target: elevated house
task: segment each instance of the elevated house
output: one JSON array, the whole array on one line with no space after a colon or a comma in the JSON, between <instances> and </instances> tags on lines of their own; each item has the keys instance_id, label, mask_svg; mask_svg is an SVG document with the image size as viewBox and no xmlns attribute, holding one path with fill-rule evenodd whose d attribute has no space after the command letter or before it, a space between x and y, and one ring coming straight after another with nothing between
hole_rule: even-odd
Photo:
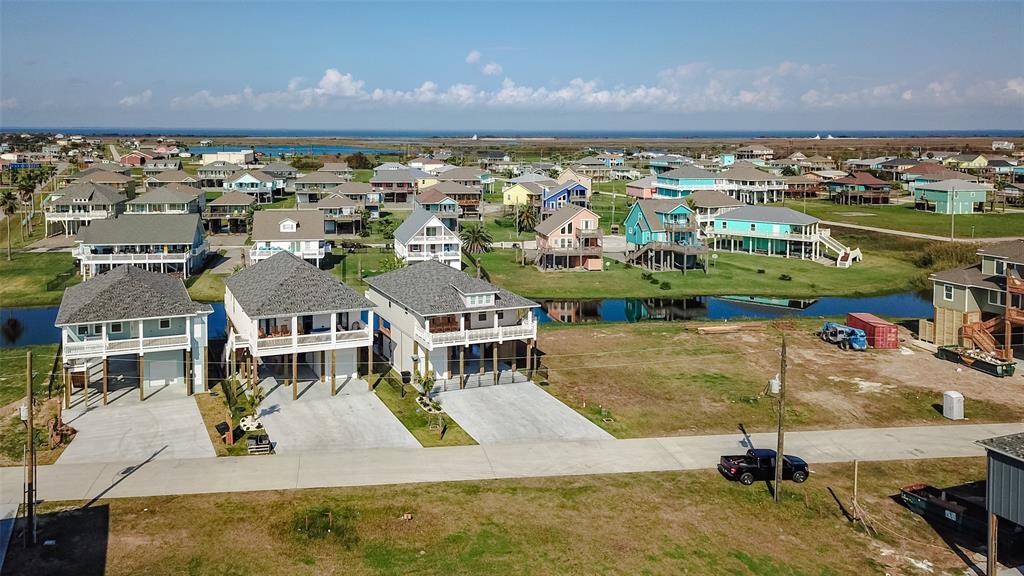
<instances>
[{"instance_id":1,"label":"elevated house","mask_svg":"<svg viewBox=\"0 0 1024 576\"><path fill-rule=\"evenodd\" d=\"M684 198L695 191L700 190L720 190L724 184L723 180L717 174L701 168L687 165L657 174L654 186L654 198L669 199L675 199Z\"/></svg>"},{"instance_id":2,"label":"elevated house","mask_svg":"<svg viewBox=\"0 0 1024 576\"><path fill-rule=\"evenodd\" d=\"M125 213L130 214L177 214L200 213L205 207L205 195L200 189L175 183L171 183L148 191L127 202Z\"/></svg>"},{"instance_id":3,"label":"elevated house","mask_svg":"<svg viewBox=\"0 0 1024 576\"><path fill-rule=\"evenodd\" d=\"M209 253L209 246L205 240L199 214L146 214L126 215L113 219L97 220L79 232L71 252L83 278L90 278L121 265L132 265L156 272L175 274L185 279L201 268Z\"/></svg>"},{"instance_id":4,"label":"elevated house","mask_svg":"<svg viewBox=\"0 0 1024 576\"><path fill-rule=\"evenodd\" d=\"M1004 359L1013 359L1015 349L1019 356L1024 347L1024 253L1024 239L984 245L977 253L980 261L973 265L932 274L934 322L922 322L920 333L921 338L939 345L955 345L980 348L988 353Z\"/></svg>"},{"instance_id":5,"label":"elevated house","mask_svg":"<svg viewBox=\"0 0 1024 576\"><path fill-rule=\"evenodd\" d=\"M260 171L275 178L286 182L294 180L298 177L298 171L295 167L285 162L271 162L261 167Z\"/></svg>"},{"instance_id":6,"label":"elevated house","mask_svg":"<svg viewBox=\"0 0 1024 576\"><path fill-rule=\"evenodd\" d=\"M317 171L305 175L295 180L293 184L295 192L297 204L316 204L323 197L329 194L328 190L336 187L346 182L343 178L330 172L321 172Z\"/></svg>"},{"instance_id":7,"label":"elevated house","mask_svg":"<svg viewBox=\"0 0 1024 576\"><path fill-rule=\"evenodd\" d=\"M326 234L349 235L359 234L363 226L363 208L361 204L342 194L330 194L315 204L315 208L323 214Z\"/></svg>"},{"instance_id":8,"label":"elevated house","mask_svg":"<svg viewBox=\"0 0 1024 576\"><path fill-rule=\"evenodd\" d=\"M596 271L603 271L602 246L602 231L599 225L599 216L589 209L573 204L566 204L553 213L536 227L537 254L535 262L541 270L553 270L570 269Z\"/></svg>"},{"instance_id":9,"label":"elevated house","mask_svg":"<svg viewBox=\"0 0 1024 576\"><path fill-rule=\"evenodd\" d=\"M459 228L459 219L462 213L460 206L456 201L442 192L440 184L425 189L414 197L414 209L420 209L434 214L450 230L457 233Z\"/></svg>"},{"instance_id":10,"label":"elevated house","mask_svg":"<svg viewBox=\"0 0 1024 576\"><path fill-rule=\"evenodd\" d=\"M916 209L943 214L971 214L977 212L982 212L989 195L995 190L991 184L971 182L960 178L927 183L923 182L916 183L913 191Z\"/></svg>"},{"instance_id":11,"label":"elevated house","mask_svg":"<svg viewBox=\"0 0 1024 576\"><path fill-rule=\"evenodd\" d=\"M367 298L376 305L381 317L381 353L397 371L410 373L417 382L430 375L443 388L456 388L514 379L519 368L532 369L537 329L537 322L534 311L540 305L513 293L433 260L412 264L403 268L368 278Z\"/></svg>"},{"instance_id":12,"label":"elevated house","mask_svg":"<svg viewBox=\"0 0 1024 576\"><path fill-rule=\"evenodd\" d=\"M109 170L102 170L88 171L92 169L88 169L74 176L74 182L84 184L89 183L102 185L112 188L121 193L130 193L135 191L135 180L130 176L117 171Z\"/></svg>"},{"instance_id":13,"label":"elevated house","mask_svg":"<svg viewBox=\"0 0 1024 576\"><path fill-rule=\"evenodd\" d=\"M436 193L442 194L455 202L458 207L458 218L472 220L478 220L482 219L481 205L482 201L481 187L474 187L450 180L441 180L436 184L421 189L417 199L425 192L432 191L431 197ZM457 232L457 226L451 229Z\"/></svg>"},{"instance_id":14,"label":"elevated house","mask_svg":"<svg viewBox=\"0 0 1024 576\"><path fill-rule=\"evenodd\" d=\"M370 183L374 191L380 193L384 202L392 202L403 203L408 201L412 195L415 195L418 191L421 180L428 179L434 179L432 175L417 169L404 169L384 170L378 169L370 179Z\"/></svg>"},{"instance_id":15,"label":"elevated house","mask_svg":"<svg viewBox=\"0 0 1024 576\"><path fill-rule=\"evenodd\" d=\"M590 206L589 197L589 189L582 184L574 181L567 181L556 186L545 189L541 198L541 209L540 216L542 220L553 214L562 207L568 205L574 205L586 208Z\"/></svg>"},{"instance_id":16,"label":"elevated house","mask_svg":"<svg viewBox=\"0 0 1024 576\"><path fill-rule=\"evenodd\" d=\"M749 204L757 204L777 202L782 199L786 189L784 178L764 171L747 162L736 162L717 176L724 181L722 191L737 199Z\"/></svg>"},{"instance_id":17,"label":"elevated house","mask_svg":"<svg viewBox=\"0 0 1024 576\"><path fill-rule=\"evenodd\" d=\"M325 219L323 211L306 209L273 209L256 211L253 216L253 229L251 233L253 244L249 252L250 261L257 263L283 251L314 263L318 267L325 256L327 248L325 232Z\"/></svg>"},{"instance_id":18,"label":"elevated house","mask_svg":"<svg viewBox=\"0 0 1024 576\"><path fill-rule=\"evenodd\" d=\"M461 240L457 233L448 228L436 214L417 207L411 214L394 232L394 249L397 257L411 263L429 260L436 260L457 270L461 270Z\"/></svg>"},{"instance_id":19,"label":"elevated house","mask_svg":"<svg viewBox=\"0 0 1024 576\"><path fill-rule=\"evenodd\" d=\"M385 162L373 168L374 174L385 171L394 170L407 170L411 168L410 166L401 163L395 162Z\"/></svg>"},{"instance_id":20,"label":"elevated house","mask_svg":"<svg viewBox=\"0 0 1024 576\"><path fill-rule=\"evenodd\" d=\"M507 210L517 207L529 206L539 211L541 207L542 200L545 194L551 189L560 186L553 180L538 180L517 183L503 191L503 204Z\"/></svg>"},{"instance_id":21,"label":"elevated house","mask_svg":"<svg viewBox=\"0 0 1024 576\"><path fill-rule=\"evenodd\" d=\"M943 180L958 179L962 179L976 182L980 182L981 180L971 175L948 168L937 162L923 162L914 166L906 168L900 176L901 180L905 181L909 190L913 191L915 186L919 183L930 183Z\"/></svg>"},{"instance_id":22,"label":"elevated house","mask_svg":"<svg viewBox=\"0 0 1024 576\"><path fill-rule=\"evenodd\" d=\"M890 184L866 172L855 172L847 176L829 181L824 184L831 199L838 204L850 205L859 204L890 204L892 195Z\"/></svg>"},{"instance_id":23,"label":"elevated house","mask_svg":"<svg viewBox=\"0 0 1024 576\"><path fill-rule=\"evenodd\" d=\"M227 192L208 203L202 213L202 218L211 234L222 233L249 233L249 220L252 216L256 201L252 195L237 192Z\"/></svg>"},{"instance_id":24,"label":"elevated house","mask_svg":"<svg viewBox=\"0 0 1024 576\"><path fill-rule=\"evenodd\" d=\"M331 195L341 195L348 198L360 206L360 210L366 210L369 214L369 219L374 219L379 218L380 214L381 194L373 190L372 186L368 183L356 182L346 182L328 190Z\"/></svg>"},{"instance_id":25,"label":"elevated house","mask_svg":"<svg viewBox=\"0 0 1024 576\"><path fill-rule=\"evenodd\" d=\"M736 160L771 160L774 156L774 150L768 146L757 144L753 144L740 147L736 151Z\"/></svg>"},{"instance_id":26,"label":"elevated house","mask_svg":"<svg viewBox=\"0 0 1024 576\"><path fill-rule=\"evenodd\" d=\"M460 185L474 189L478 192L490 192L493 186L495 179L488 171L472 167L451 167L450 169L442 170L436 170L427 174L433 174L438 183L443 183L447 182Z\"/></svg>"},{"instance_id":27,"label":"elevated house","mask_svg":"<svg viewBox=\"0 0 1024 576\"><path fill-rule=\"evenodd\" d=\"M772 256L817 260L830 250L836 253L836 266L845 268L862 258L860 250L849 248L831 237L829 230L820 228L818 219L785 207L745 206L726 211L715 217L713 226L708 230L708 241L715 250Z\"/></svg>"},{"instance_id":28,"label":"elevated house","mask_svg":"<svg viewBox=\"0 0 1024 576\"><path fill-rule=\"evenodd\" d=\"M311 371L321 383L330 382L332 396L340 388L354 383L373 371L374 304L331 274L286 251L281 251L225 279L224 305L227 318L227 342L229 373L238 374L251 386L258 382L261 365L282 368L285 382L291 382L293 399L298 399L299 370ZM331 425L312 421L309 425Z\"/></svg>"},{"instance_id":29,"label":"elevated house","mask_svg":"<svg viewBox=\"0 0 1024 576\"><path fill-rule=\"evenodd\" d=\"M140 167L155 157L155 154L146 152L141 150L132 150L121 156L118 160L122 165L136 167Z\"/></svg>"},{"instance_id":30,"label":"elevated house","mask_svg":"<svg viewBox=\"0 0 1024 576\"><path fill-rule=\"evenodd\" d=\"M657 175L692 164L693 159L688 157L676 154L656 154L649 161L649 167L652 175Z\"/></svg>"},{"instance_id":31,"label":"elevated house","mask_svg":"<svg viewBox=\"0 0 1024 576\"><path fill-rule=\"evenodd\" d=\"M48 237L52 233L63 233L65 237L77 233L82 226L86 226L97 220L112 219L125 210L126 196L116 189L105 185L88 182L78 181L51 194L43 201L44 223L45 233Z\"/></svg>"},{"instance_id":32,"label":"elevated house","mask_svg":"<svg viewBox=\"0 0 1024 576\"><path fill-rule=\"evenodd\" d=\"M224 182L228 177L242 169L239 165L221 160L218 160L202 166L198 168L197 173L201 188L223 188Z\"/></svg>"},{"instance_id":33,"label":"elevated house","mask_svg":"<svg viewBox=\"0 0 1024 576\"><path fill-rule=\"evenodd\" d=\"M273 176L259 170L243 170L234 173L224 179L223 188L226 192L230 191L248 194L252 196L258 204L272 203L278 196L283 195L285 187L284 179Z\"/></svg>"},{"instance_id":34,"label":"elevated house","mask_svg":"<svg viewBox=\"0 0 1024 576\"><path fill-rule=\"evenodd\" d=\"M974 153L962 153L941 160L944 165L953 169L964 171L981 170L987 166L988 160L984 154Z\"/></svg>"},{"instance_id":35,"label":"elevated house","mask_svg":"<svg viewBox=\"0 0 1024 576\"><path fill-rule=\"evenodd\" d=\"M432 174L436 174L437 169L438 169L446 164L443 160L424 157L417 157L407 162L407 165L411 168L419 169Z\"/></svg>"},{"instance_id":36,"label":"elevated house","mask_svg":"<svg viewBox=\"0 0 1024 576\"><path fill-rule=\"evenodd\" d=\"M572 167L569 167L559 172L555 179L556 182L560 184L566 184L569 182L576 182L587 188L588 192L588 203L589 201L589 191L593 189L593 180L591 176L583 172Z\"/></svg>"},{"instance_id":37,"label":"elevated house","mask_svg":"<svg viewBox=\"0 0 1024 576\"><path fill-rule=\"evenodd\" d=\"M349 182L353 179L354 171L344 162L328 162L316 171L323 172L332 174L340 178L345 182Z\"/></svg>"},{"instance_id":38,"label":"elevated house","mask_svg":"<svg viewBox=\"0 0 1024 576\"><path fill-rule=\"evenodd\" d=\"M119 266L65 290L55 322L61 333L62 367L65 385L64 406L95 403L107 404L111 394L118 397L137 387L140 401L160 392L184 395L199 390L208 390L208 327L212 306L192 301L181 279L131 266Z\"/></svg>"},{"instance_id":39,"label":"elevated house","mask_svg":"<svg viewBox=\"0 0 1024 576\"><path fill-rule=\"evenodd\" d=\"M144 181L145 188L149 189L158 188L173 183L200 189L199 179L181 170L168 170L147 176Z\"/></svg>"},{"instance_id":40,"label":"elevated house","mask_svg":"<svg viewBox=\"0 0 1024 576\"><path fill-rule=\"evenodd\" d=\"M684 199L652 199L648 200L637 200L631 207L624 221L624 226L627 245L626 261L651 271L673 270L677 269L684 270L700 266L706 268L700 257L707 255L707 246L699 238L697 216Z\"/></svg>"},{"instance_id":41,"label":"elevated house","mask_svg":"<svg viewBox=\"0 0 1024 576\"><path fill-rule=\"evenodd\" d=\"M699 232L702 239L713 227L715 218L731 209L745 206L746 204L722 192L715 190L697 190L688 195L684 200L687 206L695 213Z\"/></svg>"},{"instance_id":42,"label":"elevated house","mask_svg":"<svg viewBox=\"0 0 1024 576\"><path fill-rule=\"evenodd\" d=\"M571 170L579 175L588 177L595 181L606 181L612 178L613 169L597 157L586 157L574 163L570 168Z\"/></svg>"},{"instance_id":43,"label":"elevated house","mask_svg":"<svg viewBox=\"0 0 1024 576\"><path fill-rule=\"evenodd\" d=\"M154 159L147 162L143 167L143 172L145 176L151 176L168 171L182 171L182 163L180 159L176 158L165 158L163 159Z\"/></svg>"},{"instance_id":44,"label":"elevated house","mask_svg":"<svg viewBox=\"0 0 1024 576\"><path fill-rule=\"evenodd\" d=\"M794 176L783 176L782 178L786 186L785 193L786 197L794 197L798 198L811 197L816 197L821 190L822 186L818 180L801 175Z\"/></svg>"},{"instance_id":45,"label":"elevated house","mask_svg":"<svg viewBox=\"0 0 1024 576\"><path fill-rule=\"evenodd\" d=\"M649 199L653 198L656 190L657 177L653 175L649 175L626 184L626 194L632 197L640 199Z\"/></svg>"}]
</instances>

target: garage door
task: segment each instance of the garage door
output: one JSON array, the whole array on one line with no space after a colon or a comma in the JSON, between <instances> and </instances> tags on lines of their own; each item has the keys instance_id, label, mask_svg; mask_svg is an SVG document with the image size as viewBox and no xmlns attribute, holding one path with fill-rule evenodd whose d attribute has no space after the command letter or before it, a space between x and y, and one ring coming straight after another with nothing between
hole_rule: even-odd
<instances>
[{"instance_id":1,"label":"garage door","mask_svg":"<svg viewBox=\"0 0 1024 576\"><path fill-rule=\"evenodd\" d=\"M153 386L163 386L175 383L178 379L182 368L180 359L160 358L154 357L149 360L147 384Z\"/></svg>"}]
</instances>

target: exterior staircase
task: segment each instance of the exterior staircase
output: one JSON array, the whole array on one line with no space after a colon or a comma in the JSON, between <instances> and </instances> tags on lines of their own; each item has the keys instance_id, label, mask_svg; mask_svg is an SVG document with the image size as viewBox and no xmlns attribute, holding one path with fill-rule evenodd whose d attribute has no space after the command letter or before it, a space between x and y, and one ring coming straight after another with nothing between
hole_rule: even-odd
<instances>
[{"instance_id":1,"label":"exterior staircase","mask_svg":"<svg viewBox=\"0 0 1024 576\"><path fill-rule=\"evenodd\" d=\"M859 248L851 249L832 237L829 229L819 230L819 237L825 248L837 254L836 266L842 268L849 268L852 263L863 259L863 255Z\"/></svg>"}]
</instances>

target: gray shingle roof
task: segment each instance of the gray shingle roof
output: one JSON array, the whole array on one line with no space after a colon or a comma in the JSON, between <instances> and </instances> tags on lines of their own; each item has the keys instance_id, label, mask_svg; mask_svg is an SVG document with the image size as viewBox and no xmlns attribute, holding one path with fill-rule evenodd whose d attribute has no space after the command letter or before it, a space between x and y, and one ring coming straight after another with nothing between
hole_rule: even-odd
<instances>
[{"instance_id":1,"label":"gray shingle roof","mask_svg":"<svg viewBox=\"0 0 1024 576\"><path fill-rule=\"evenodd\" d=\"M275 177L259 170L242 170L231 174L224 180L227 182L233 182L248 174L257 180L263 182L272 182L276 180Z\"/></svg>"},{"instance_id":2,"label":"gray shingle roof","mask_svg":"<svg viewBox=\"0 0 1024 576\"><path fill-rule=\"evenodd\" d=\"M461 312L538 307L539 304L508 291L480 280L467 285L468 274L434 260L429 260L365 279L370 289L382 294L391 300L410 309L421 316L441 315ZM456 286L461 286L465 289L484 290L484 284L496 293L494 306L467 307Z\"/></svg>"},{"instance_id":3,"label":"gray shingle roof","mask_svg":"<svg viewBox=\"0 0 1024 576\"><path fill-rule=\"evenodd\" d=\"M360 204L343 194L331 194L321 199L318 203L317 202L314 206L319 209L346 207L356 207Z\"/></svg>"},{"instance_id":4,"label":"gray shingle roof","mask_svg":"<svg viewBox=\"0 0 1024 576\"><path fill-rule=\"evenodd\" d=\"M129 201L128 204L148 204L179 203L186 204L194 200L201 191L198 189L179 185L173 183L157 188L153 189Z\"/></svg>"},{"instance_id":5,"label":"gray shingle roof","mask_svg":"<svg viewBox=\"0 0 1024 576\"><path fill-rule=\"evenodd\" d=\"M1024 461L1024 433L1016 433L977 441L978 444L983 446L988 449L1022 461Z\"/></svg>"},{"instance_id":6,"label":"gray shingle roof","mask_svg":"<svg viewBox=\"0 0 1024 576\"><path fill-rule=\"evenodd\" d=\"M980 264L975 264L970 266L936 272L929 276L933 280L963 286L984 288L996 290L1001 290L1003 286L1003 276L989 275L982 272Z\"/></svg>"},{"instance_id":7,"label":"gray shingle roof","mask_svg":"<svg viewBox=\"0 0 1024 576\"><path fill-rule=\"evenodd\" d=\"M195 177L181 170L167 170L152 175L146 178L146 180L152 180L160 182L182 182L190 180L195 181Z\"/></svg>"},{"instance_id":8,"label":"gray shingle roof","mask_svg":"<svg viewBox=\"0 0 1024 576\"><path fill-rule=\"evenodd\" d=\"M996 243L983 246L978 252L978 254L992 256L1008 260L1010 262L1024 264L1024 240L1019 239Z\"/></svg>"},{"instance_id":9,"label":"gray shingle roof","mask_svg":"<svg viewBox=\"0 0 1024 576\"><path fill-rule=\"evenodd\" d=\"M577 213L586 209L580 206L573 204L566 204L547 217L546 219L535 227L536 234L548 236L563 225L577 214Z\"/></svg>"},{"instance_id":10,"label":"gray shingle roof","mask_svg":"<svg viewBox=\"0 0 1024 576\"><path fill-rule=\"evenodd\" d=\"M78 232L77 239L83 244L93 245L168 244L180 244L191 245L197 233L203 234L199 214L143 214L123 215L115 219L96 220Z\"/></svg>"},{"instance_id":11,"label":"gray shingle roof","mask_svg":"<svg viewBox=\"0 0 1024 576\"><path fill-rule=\"evenodd\" d=\"M720 174L720 178L736 181L768 181L772 180L781 181L782 178L758 169L752 165L747 163L736 163Z\"/></svg>"},{"instance_id":12,"label":"gray shingle roof","mask_svg":"<svg viewBox=\"0 0 1024 576\"><path fill-rule=\"evenodd\" d=\"M414 182L418 179L425 178L431 178L431 175L418 169L397 169L395 170L378 170L374 175L369 182L374 183Z\"/></svg>"},{"instance_id":13,"label":"gray shingle roof","mask_svg":"<svg viewBox=\"0 0 1024 576\"><path fill-rule=\"evenodd\" d=\"M339 312L374 308L374 304L333 275L285 251L276 254L225 279L225 284L235 299L250 318L257 318L315 313Z\"/></svg>"},{"instance_id":14,"label":"gray shingle roof","mask_svg":"<svg viewBox=\"0 0 1024 576\"><path fill-rule=\"evenodd\" d=\"M437 179L441 181L447 181L461 180L465 181L472 180L480 180L486 172L477 168L467 167L458 167L438 173Z\"/></svg>"},{"instance_id":15,"label":"gray shingle roof","mask_svg":"<svg viewBox=\"0 0 1024 576\"><path fill-rule=\"evenodd\" d=\"M239 192L230 191L207 203L211 206L248 206L256 202L255 198L251 195Z\"/></svg>"},{"instance_id":16,"label":"gray shingle roof","mask_svg":"<svg viewBox=\"0 0 1024 576\"><path fill-rule=\"evenodd\" d=\"M109 186L92 182L78 181L57 192L63 195L58 199L53 201L51 205L111 205L126 201L126 196Z\"/></svg>"},{"instance_id":17,"label":"gray shingle roof","mask_svg":"<svg viewBox=\"0 0 1024 576\"><path fill-rule=\"evenodd\" d=\"M315 172L309 173L299 178L295 182L296 184L315 183L340 184L344 182L344 179L334 173L326 171L317 171Z\"/></svg>"},{"instance_id":18,"label":"gray shingle roof","mask_svg":"<svg viewBox=\"0 0 1024 576\"><path fill-rule=\"evenodd\" d=\"M266 172L285 172L283 173L297 172L297 169L289 164L284 162L273 162L264 166L262 170Z\"/></svg>"},{"instance_id":19,"label":"gray shingle roof","mask_svg":"<svg viewBox=\"0 0 1024 576\"><path fill-rule=\"evenodd\" d=\"M218 172L232 172L240 170L242 168L236 164L224 161L216 161L204 165L198 168L198 173L201 173L209 171Z\"/></svg>"},{"instance_id":20,"label":"gray shingle roof","mask_svg":"<svg viewBox=\"0 0 1024 576\"><path fill-rule=\"evenodd\" d=\"M993 189L992 185L984 183L978 183L972 182L962 179L951 179L928 183L919 183L915 185L918 189L923 189L946 192L959 191L972 191L983 190L988 191Z\"/></svg>"},{"instance_id":21,"label":"gray shingle roof","mask_svg":"<svg viewBox=\"0 0 1024 576\"><path fill-rule=\"evenodd\" d=\"M259 210L254 213L252 236L253 241L296 240L321 240L325 238L324 215L320 210L282 209L271 209L269 210ZM280 223L287 219L296 222L296 232L280 232Z\"/></svg>"},{"instance_id":22,"label":"gray shingle roof","mask_svg":"<svg viewBox=\"0 0 1024 576\"><path fill-rule=\"evenodd\" d=\"M684 199L641 199L636 202L638 208L644 216L650 227L652 232L657 232L664 231L664 227L662 222L656 215L660 213L668 213L675 209L681 205L686 206Z\"/></svg>"},{"instance_id":23,"label":"gray shingle roof","mask_svg":"<svg viewBox=\"0 0 1024 576\"><path fill-rule=\"evenodd\" d=\"M394 239L403 244L407 244L415 234L435 216L435 214L417 206L413 211L394 232Z\"/></svg>"},{"instance_id":24,"label":"gray shingle roof","mask_svg":"<svg viewBox=\"0 0 1024 576\"><path fill-rule=\"evenodd\" d=\"M188 315L213 312L209 305L193 302L181 279L170 275L148 271L132 266L121 266L65 290L55 323L59 325Z\"/></svg>"},{"instance_id":25,"label":"gray shingle roof","mask_svg":"<svg viewBox=\"0 0 1024 576\"><path fill-rule=\"evenodd\" d=\"M479 196L483 193L479 190L453 181L441 181L436 184L422 189L421 191L435 191L445 195L475 195Z\"/></svg>"},{"instance_id":26,"label":"gray shingle roof","mask_svg":"<svg viewBox=\"0 0 1024 576\"><path fill-rule=\"evenodd\" d=\"M372 187L369 183L357 182L346 182L334 187L328 189L325 191L334 194L355 195L365 195L372 192Z\"/></svg>"},{"instance_id":27,"label":"gray shingle roof","mask_svg":"<svg viewBox=\"0 0 1024 576\"><path fill-rule=\"evenodd\" d=\"M736 220L748 222L756 222L798 225L808 225L816 223L818 219L804 213L783 207L757 206L743 206L728 211L717 217L724 220Z\"/></svg>"},{"instance_id":28,"label":"gray shingle roof","mask_svg":"<svg viewBox=\"0 0 1024 576\"><path fill-rule=\"evenodd\" d=\"M716 174L694 166L684 166L670 170L659 175L667 178L678 179L717 179L721 177Z\"/></svg>"},{"instance_id":29,"label":"gray shingle roof","mask_svg":"<svg viewBox=\"0 0 1024 576\"><path fill-rule=\"evenodd\" d=\"M103 169L86 174L75 176L76 182L91 182L104 184L111 183L121 184L130 182L133 180L130 176L114 171Z\"/></svg>"},{"instance_id":30,"label":"gray shingle roof","mask_svg":"<svg viewBox=\"0 0 1024 576\"><path fill-rule=\"evenodd\" d=\"M738 207L746 205L744 203L716 190L698 190L690 193L685 199L692 200L695 206L701 208L709 208Z\"/></svg>"}]
</instances>

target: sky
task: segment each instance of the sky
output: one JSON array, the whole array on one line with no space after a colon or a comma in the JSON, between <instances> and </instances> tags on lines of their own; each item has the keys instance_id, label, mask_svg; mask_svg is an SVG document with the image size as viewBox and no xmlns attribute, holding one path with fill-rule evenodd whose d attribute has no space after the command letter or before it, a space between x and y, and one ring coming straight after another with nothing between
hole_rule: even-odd
<instances>
[{"instance_id":1,"label":"sky","mask_svg":"<svg viewBox=\"0 0 1024 576\"><path fill-rule=\"evenodd\" d=\"M64 2L1 0L0 5L0 127L63 127L375 130L667 130L863 130L1024 129L1024 0L997 2L614 2L202 2Z\"/></svg>"}]
</instances>

